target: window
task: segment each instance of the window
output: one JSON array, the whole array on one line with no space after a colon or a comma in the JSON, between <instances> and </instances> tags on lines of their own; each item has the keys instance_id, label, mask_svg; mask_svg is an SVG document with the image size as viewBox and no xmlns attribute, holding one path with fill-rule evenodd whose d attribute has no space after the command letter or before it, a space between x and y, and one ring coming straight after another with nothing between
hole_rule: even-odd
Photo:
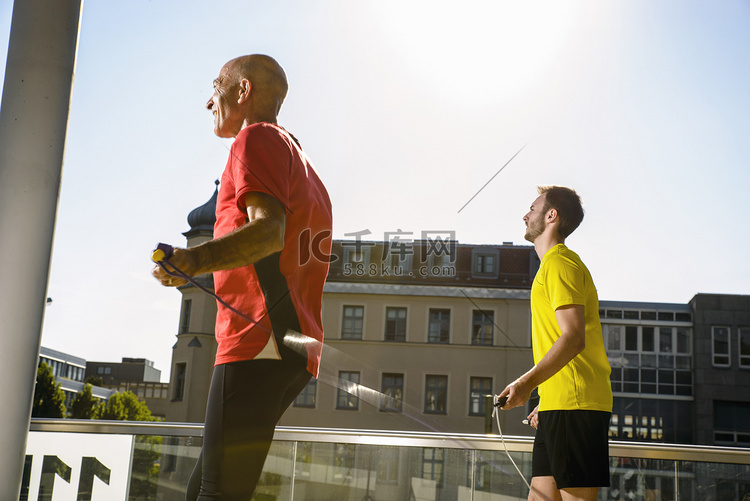
<instances>
[{"instance_id":1,"label":"window","mask_svg":"<svg viewBox=\"0 0 750 501\"><path fill-rule=\"evenodd\" d=\"M363 328L364 306L348 306L344 305L343 310L342 330L341 337L343 339L362 339Z\"/></svg>"},{"instance_id":2,"label":"window","mask_svg":"<svg viewBox=\"0 0 750 501\"><path fill-rule=\"evenodd\" d=\"M385 341L389 341L404 342L406 339L406 329L407 309L402 307L387 307L386 310Z\"/></svg>"},{"instance_id":3,"label":"window","mask_svg":"<svg viewBox=\"0 0 750 501\"><path fill-rule=\"evenodd\" d=\"M692 366L692 329L685 327L662 327L619 325L605 325L607 353L612 368L611 379L613 392L691 396L693 383Z\"/></svg>"},{"instance_id":4,"label":"window","mask_svg":"<svg viewBox=\"0 0 750 501\"><path fill-rule=\"evenodd\" d=\"M610 423L609 437L613 439L642 441L649 442L691 443L693 439L693 433L691 421L682 418L693 413L693 402L667 399L651 399L619 397L615 397L613 403L613 411Z\"/></svg>"},{"instance_id":5,"label":"window","mask_svg":"<svg viewBox=\"0 0 750 501\"><path fill-rule=\"evenodd\" d=\"M634 326L625 326L625 351L638 351L638 328Z\"/></svg>"},{"instance_id":6,"label":"window","mask_svg":"<svg viewBox=\"0 0 750 501\"><path fill-rule=\"evenodd\" d=\"M181 318L180 323L180 333L183 334L189 332L189 328L191 313L191 309L192 299L187 299L183 301L183 306Z\"/></svg>"},{"instance_id":7,"label":"window","mask_svg":"<svg viewBox=\"0 0 750 501\"><path fill-rule=\"evenodd\" d=\"M177 363L174 370L175 376L175 383L173 397L173 401L182 401L184 397L185 390L186 368L187 363Z\"/></svg>"},{"instance_id":8,"label":"window","mask_svg":"<svg viewBox=\"0 0 750 501\"><path fill-rule=\"evenodd\" d=\"M675 320L679 322L692 322L692 314L688 312L676 312L675 315Z\"/></svg>"},{"instance_id":9,"label":"window","mask_svg":"<svg viewBox=\"0 0 750 501\"><path fill-rule=\"evenodd\" d=\"M495 275L497 269L496 265L497 261L497 256L493 254L476 254L474 257L474 275Z\"/></svg>"},{"instance_id":10,"label":"window","mask_svg":"<svg viewBox=\"0 0 750 501\"><path fill-rule=\"evenodd\" d=\"M336 408L342 410L357 410L359 401L358 396L358 387L360 380L360 372L353 372L341 371L339 374L339 382L347 389L337 388L337 401Z\"/></svg>"},{"instance_id":11,"label":"window","mask_svg":"<svg viewBox=\"0 0 750 501\"><path fill-rule=\"evenodd\" d=\"M377 457L378 457L377 474L377 479L378 483L385 483L394 484L398 483L399 457L399 447L384 446L378 448Z\"/></svg>"},{"instance_id":12,"label":"window","mask_svg":"<svg viewBox=\"0 0 750 501\"><path fill-rule=\"evenodd\" d=\"M658 320L661 321L674 321L674 313L672 312L658 312Z\"/></svg>"},{"instance_id":13,"label":"window","mask_svg":"<svg viewBox=\"0 0 750 501\"><path fill-rule=\"evenodd\" d=\"M729 327L712 327L712 341L713 365L716 367L730 367L730 342L729 344L730 331Z\"/></svg>"},{"instance_id":14,"label":"window","mask_svg":"<svg viewBox=\"0 0 750 501\"><path fill-rule=\"evenodd\" d=\"M390 411L401 412L402 410L404 379L404 375L396 373L384 373L382 377L382 392L384 396L381 408L382 411Z\"/></svg>"},{"instance_id":15,"label":"window","mask_svg":"<svg viewBox=\"0 0 750 501\"><path fill-rule=\"evenodd\" d=\"M344 275L354 275L361 276L367 273L369 262L370 248L361 244L359 245L353 245L344 249L344 258L343 269Z\"/></svg>"},{"instance_id":16,"label":"window","mask_svg":"<svg viewBox=\"0 0 750 501\"><path fill-rule=\"evenodd\" d=\"M429 309L428 343L449 343L450 321L450 310L446 309Z\"/></svg>"},{"instance_id":17,"label":"window","mask_svg":"<svg viewBox=\"0 0 750 501\"><path fill-rule=\"evenodd\" d=\"M713 401L714 423L714 439L717 444L734 445L745 447L750 446L750 403Z\"/></svg>"},{"instance_id":18,"label":"window","mask_svg":"<svg viewBox=\"0 0 750 501\"><path fill-rule=\"evenodd\" d=\"M437 375L426 375L425 396L425 405L424 409L425 413L436 414L446 414L447 388L447 376Z\"/></svg>"},{"instance_id":19,"label":"window","mask_svg":"<svg viewBox=\"0 0 750 501\"><path fill-rule=\"evenodd\" d=\"M293 405L296 407L315 408L316 400L317 381L315 378L311 378L303 389L296 398Z\"/></svg>"},{"instance_id":20,"label":"window","mask_svg":"<svg viewBox=\"0 0 750 501\"><path fill-rule=\"evenodd\" d=\"M484 416L487 409L485 395L492 395L492 378L486 377L470 377L470 392L469 415L472 416Z\"/></svg>"},{"instance_id":21,"label":"window","mask_svg":"<svg viewBox=\"0 0 750 501\"><path fill-rule=\"evenodd\" d=\"M674 351L673 344L673 328L660 328L659 330L660 350L659 348L660 353L671 353Z\"/></svg>"},{"instance_id":22,"label":"window","mask_svg":"<svg viewBox=\"0 0 750 501\"><path fill-rule=\"evenodd\" d=\"M642 327L642 352L655 352L654 335L654 327Z\"/></svg>"},{"instance_id":23,"label":"window","mask_svg":"<svg viewBox=\"0 0 750 501\"><path fill-rule=\"evenodd\" d=\"M472 345L479 345L492 346L493 342L494 311L473 310L472 329Z\"/></svg>"},{"instance_id":24,"label":"window","mask_svg":"<svg viewBox=\"0 0 750 501\"><path fill-rule=\"evenodd\" d=\"M450 254L437 254L433 253L428 256L428 266L426 271L429 276L444 277L456 277L456 272L455 261Z\"/></svg>"},{"instance_id":25,"label":"window","mask_svg":"<svg viewBox=\"0 0 750 501\"><path fill-rule=\"evenodd\" d=\"M444 461L444 450L435 448L424 448L422 452L422 479L431 480L435 481L438 486L442 485Z\"/></svg>"},{"instance_id":26,"label":"window","mask_svg":"<svg viewBox=\"0 0 750 501\"><path fill-rule=\"evenodd\" d=\"M623 349L621 345L622 333L623 327L614 325L607 325L607 331L608 351L618 351Z\"/></svg>"},{"instance_id":27,"label":"window","mask_svg":"<svg viewBox=\"0 0 750 501\"><path fill-rule=\"evenodd\" d=\"M641 314L641 320L656 320L657 316L656 312L654 311L642 311Z\"/></svg>"},{"instance_id":28,"label":"window","mask_svg":"<svg viewBox=\"0 0 750 501\"><path fill-rule=\"evenodd\" d=\"M390 248L387 258L388 260L387 272L383 271L385 275L401 276L408 275L412 268L412 257L413 251L410 253L406 253L411 249L406 249ZM394 242L391 242L392 246Z\"/></svg>"},{"instance_id":29,"label":"window","mask_svg":"<svg viewBox=\"0 0 750 501\"><path fill-rule=\"evenodd\" d=\"M740 367L745 368L750 368L750 327L744 327L739 329L739 363Z\"/></svg>"},{"instance_id":30,"label":"window","mask_svg":"<svg viewBox=\"0 0 750 501\"><path fill-rule=\"evenodd\" d=\"M677 331L677 342L676 340L677 352L679 354L691 354L690 333L689 329L685 328L678 328Z\"/></svg>"}]
</instances>

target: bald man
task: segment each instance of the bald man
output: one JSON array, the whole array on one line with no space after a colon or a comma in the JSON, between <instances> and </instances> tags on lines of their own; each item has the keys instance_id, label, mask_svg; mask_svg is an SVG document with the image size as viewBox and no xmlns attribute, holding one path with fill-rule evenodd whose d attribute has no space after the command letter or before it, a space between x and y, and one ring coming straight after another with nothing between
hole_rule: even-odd
<instances>
[{"instance_id":1,"label":"bald man","mask_svg":"<svg viewBox=\"0 0 750 501\"><path fill-rule=\"evenodd\" d=\"M213 272L215 292L236 311L243 312L241 316L219 303L215 330L218 348L207 404L203 448L187 487L187 501L249 501L259 479L277 421L313 375L317 375L323 333L321 315L322 293L330 262L315 257L330 255L332 228L332 208L326 189L296 139L276 122L288 89L285 72L273 58L263 55L250 55L231 60L223 66L213 83L214 93L205 106L214 116L214 133L221 138L234 138L219 190L213 240L188 249L176 249L170 262L191 276ZM169 276L158 266L151 272L165 286L183 286L186 281ZM311 338L300 351L292 349L283 341L288 333Z\"/></svg>"}]
</instances>

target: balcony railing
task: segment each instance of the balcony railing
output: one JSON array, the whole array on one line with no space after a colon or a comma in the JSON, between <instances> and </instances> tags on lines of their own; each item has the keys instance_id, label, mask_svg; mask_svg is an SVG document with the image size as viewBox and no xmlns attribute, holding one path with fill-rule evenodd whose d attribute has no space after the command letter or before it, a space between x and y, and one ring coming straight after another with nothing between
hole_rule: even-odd
<instances>
[{"instance_id":1,"label":"balcony railing","mask_svg":"<svg viewBox=\"0 0 750 501\"><path fill-rule=\"evenodd\" d=\"M530 476L531 437L505 437L504 444L497 435L440 434L339 429L284 428L278 428L254 501L502 501L527 499L528 490L508 457L509 453L528 480ZM187 424L33 419L32 423L21 500L183 501L186 484L201 447L202 424ZM599 500L720 500L750 499L750 450L737 448L610 442L611 487L600 491Z\"/></svg>"}]
</instances>

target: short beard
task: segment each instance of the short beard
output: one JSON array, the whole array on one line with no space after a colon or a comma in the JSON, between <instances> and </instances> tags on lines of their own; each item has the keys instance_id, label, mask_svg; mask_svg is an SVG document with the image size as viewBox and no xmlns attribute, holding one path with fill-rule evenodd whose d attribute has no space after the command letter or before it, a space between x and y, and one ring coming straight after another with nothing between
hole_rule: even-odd
<instances>
[{"instance_id":1,"label":"short beard","mask_svg":"<svg viewBox=\"0 0 750 501\"><path fill-rule=\"evenodd\" d=\"M538 219L534 221L531 221L527 227L526 232L524 236L525 240L526 240L532 243L544 232L545 229L544 220L538 222L542 224L537 224Z\"/></svg>"}]
</instances>

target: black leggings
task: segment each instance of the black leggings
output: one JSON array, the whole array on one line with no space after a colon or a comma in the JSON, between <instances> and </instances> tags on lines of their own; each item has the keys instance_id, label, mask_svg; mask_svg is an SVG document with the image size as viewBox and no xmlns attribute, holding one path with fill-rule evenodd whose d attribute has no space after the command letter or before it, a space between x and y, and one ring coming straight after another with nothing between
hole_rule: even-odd
<instances>
[{"instance_id":1,"label":"black leggings","mask_svg":"<svg viewBox=\"0 0 750 501\"><path fill-rule=\"evenodd\" d=\"M267 453L272 442L275 426L286 409L305 386L311 377L301 356L283 360L254 360L218 365L214 369L208 397L202 450L187 486L186 501L249 501L261 474Z\"/></svg>"}]
</instances>

